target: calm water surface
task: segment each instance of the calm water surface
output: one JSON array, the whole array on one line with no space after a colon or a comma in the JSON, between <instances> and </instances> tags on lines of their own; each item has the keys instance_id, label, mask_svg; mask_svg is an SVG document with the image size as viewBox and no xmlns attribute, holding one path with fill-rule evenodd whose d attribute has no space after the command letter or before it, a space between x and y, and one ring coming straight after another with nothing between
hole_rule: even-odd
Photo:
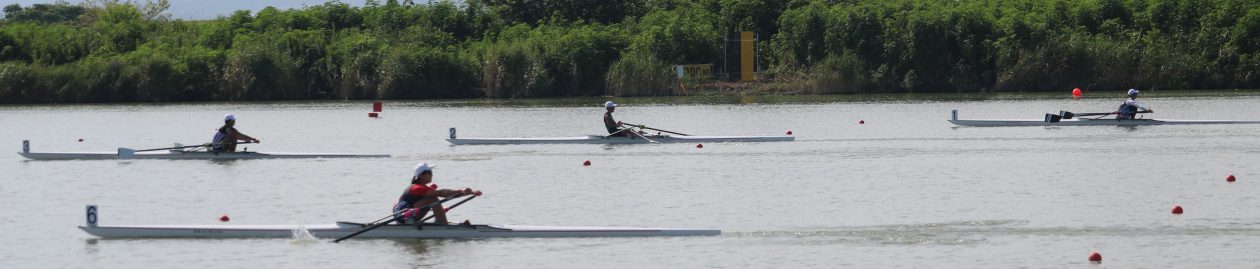
<instances>
[{"instance_id":1,"label":"calm water surface","mask_svg":"<svg viewBox=\"0 0 1260 269\"><path fill-rule=\"evenodd\" d=\"M690 268L849 267L874 268L1254 268L1260 265L1260 193L1259 125L1104 127L1059 127L954 128L946 120L951 109L959 109L961 118L1040 118L1044 112L1104 112L1119 106L1119 98L1067 99L1052 96L906 97L851 97L621 99L617 119L697 135L776 135L793 130L796 142L731 144L591 145L450 146L444 141L449 127L457 127L461 137L522 137L573 136L601 133L602 99L388 102L382 119L368 119L369 102L31 106L0 106L0 142L9 143L10 153L0 154L0 199L4 244L0 244L0 268L186 268L416 266L492 268L640 268L645 265ZM84 204L99 204L102 224L215 224L219 215L230 215L232 224L321 224L341 220L366 222L385 216L407 183L411 167L422 160L437 163L435 182L444 187L475 187L487 195L452 211L452 219L485 223L572 226L709 227L725 232L717 237L433 240L350 240L339 245L327 241L271 239L183 240L101 240L82 232ZM395 155L386 159L204 161L200 160L28 161L13 153L29 138L33 151L112 151L118 147L151 148L207 142L225 112L239 115L238 128L264 142L248 147L255 151L377 153ZM1260 96L1249 94L1160 94L1143 100L1158 111L1155 118L1260 120ZM1104 254L1104 264L1090 264L1085 260L1094 249ZM1175 203L1186 208L1182 216L1168 213ZM1240 177L1236 184L1223 181L1230 172Z\"/></svg>"}]
</instances>

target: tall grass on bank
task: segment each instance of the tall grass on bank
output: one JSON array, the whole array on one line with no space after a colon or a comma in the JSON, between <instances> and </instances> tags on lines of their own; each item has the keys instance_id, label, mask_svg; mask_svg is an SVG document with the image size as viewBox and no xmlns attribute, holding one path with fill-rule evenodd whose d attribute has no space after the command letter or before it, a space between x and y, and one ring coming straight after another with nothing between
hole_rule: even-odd
<instances>
[{"instance_id":1,"label":"tall grass on bank","mask_svg":"<svg viewBox=\"0 0 1260 269\"><path fill-rule=\"evenodd\" d=\"M679 89L675 83L675 75L671 70L670 65L651 54L639 52L632 52L625 55L611 67L607 78L608 90L604 95L617 96L662 96L679 94Z\"/></svg>"},{"instance_id":2,"label":"tall grass on bank","mask_svg":"<svg viewBox=\"0 0 1260 269\"><path fill-rule=\"evenodd\" d=\"M164 12L170 5L164 0L94 0L79 4L6 5L0 25L0 103L209 101L214 100L388 99L490 97L503 98L616 95L678 95L671 65L712 64L721 67L735 43L723 38L736 31L756 31L758 67L777 93L863 93L1048 91L1075 88L1098 90L1189 88L1201 89L1260 88L1260 2L1243 0L944 0L747 0L505 1L501 0L425 1L372 0L356 7L336 0L297 9L242 10L219 18L202 21L171 20Z\"/></svg>"}]
</instances>

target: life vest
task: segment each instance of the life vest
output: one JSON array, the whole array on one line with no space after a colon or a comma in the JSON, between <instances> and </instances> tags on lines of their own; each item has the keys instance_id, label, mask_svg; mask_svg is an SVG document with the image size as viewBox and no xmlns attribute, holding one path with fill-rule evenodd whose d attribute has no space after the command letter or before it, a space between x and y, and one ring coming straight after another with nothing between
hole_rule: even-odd
<instances>
[{"instance_id":1,"label":"life vest","mask_svg":"<svg viewBox=\"0 0 1260 269\"><path fill-rule=\"evenodd\" d=\"M611 113L607 112L606 111L604 118L604 123L608 132L611 134L620 131L619 127L618 129L615 119L614 121Z\"/></svg>"},{"instance_id":2,"label":"life vest","mask_svg":"<svg viewBox=\"0 0 1260 269\"><path fill-rule=\"evenodd\" d=\"M437 185L433 184L427 186L416 184L410 184L404 191L397 202L392 209L395 215L395 219L401 222L404 221L407 214L405 214L404 209L410 209L417 202L424 198L424 194L437 189Z\"/></svg>"},{"instance_id":3,"label":"life vest","mask_svg":"<svg viewBox=\"0 0 1260 269\"><path fill-rule=\"evenodd\" d=\"M1138 111L1138 106L1136 102L1131 100L1126 100L1126 102L1119 107L1118 112L1117 118L1122 119L1131 119L1135 117Z\"/></svg>"},{"instance_id":4,"label":"life vest","mask_svg":"<svg viewBox=\"0 0 1260 269\"><path fill-rule=\"evenodd\" d=\"M212 148L218 149L223 147L223 141L227 136L227 130L225 126L218 129L213 138L211 144Z\"/></svg>"}]
</instances>

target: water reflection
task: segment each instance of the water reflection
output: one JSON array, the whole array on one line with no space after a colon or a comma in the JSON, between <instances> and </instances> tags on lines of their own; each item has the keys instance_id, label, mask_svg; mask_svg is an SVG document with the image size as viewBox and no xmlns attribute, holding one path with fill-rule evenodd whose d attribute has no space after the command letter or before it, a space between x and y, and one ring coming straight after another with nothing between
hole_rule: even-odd
<instances>
[{"instance_id":1,"label":"water reflection","mask_svg":"<svg viewBox=\"0 0 1260 269\"><path fill-rule=\"evenodd\" d=\"M401 247L410 251L413 255L412 265L416 266L431 265L435 263L435 261L431 261L429 257L437 256L439 253L438 249L442 248L446 240L422 239L403 239L399 240L393 240Z\"/></svg>"},{"instance_id":2,"label":"water reflection","mask_svg":"<svg viewBox=\"0 0 1260 269\"><path fill-rule=\"evenodd\" d=\"M96 238L92 238L90 239L86 239L85 242L84 248L84 252L88 254L94 254L99 253L99 249L97 245L98 243L98 239Z\"/></svg>"}]
</instances>

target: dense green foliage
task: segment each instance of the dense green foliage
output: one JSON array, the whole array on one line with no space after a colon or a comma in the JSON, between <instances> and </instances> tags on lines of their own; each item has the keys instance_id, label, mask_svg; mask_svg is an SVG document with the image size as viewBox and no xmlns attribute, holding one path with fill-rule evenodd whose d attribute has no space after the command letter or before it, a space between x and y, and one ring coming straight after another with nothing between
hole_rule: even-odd
<instances>
[{"instance_id":1,"label":"dense green foliage","mask_svg":"<svg viewBox=\"0 0 1260 269\"><path fill-rule=\"evenodd\" d=\"M336 1L300 9L244 11L209 21L170 20L164 13L166 1L140 3L98 0L80 4L7 5L0 26L0 103L233 100L350 99L642 95L679 94L670 64L722 64L728 31L756 31L760 37L758 53L765 79L781 92L816 93L1033 91L1037 90L1155 88L1260 88L1260 2L1240 0L871 0L867 1L781 0L474 0L417 4L409 0L367 1L361 8Z\"/></svg>"}]
</instances>

